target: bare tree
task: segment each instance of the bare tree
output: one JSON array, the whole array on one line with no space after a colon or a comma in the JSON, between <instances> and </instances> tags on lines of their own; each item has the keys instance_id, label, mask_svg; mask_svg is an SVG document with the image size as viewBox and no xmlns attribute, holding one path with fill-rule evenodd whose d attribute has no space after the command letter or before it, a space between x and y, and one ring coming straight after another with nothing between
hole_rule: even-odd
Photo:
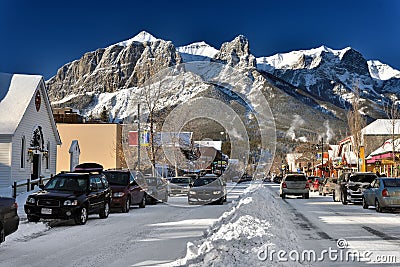
<instances>
[{"instance_id":1,"label":"bare tree","mask_svg":"<svg viewBox=\"0 0 400 267\"><path fill-rule=\"evenodd\" d=\"M400 115L399 104L397 101L393 101L391 105L387 104L384 108L384 110L390 123L390 128L392 143L392 156L394 171L393 175L397 177L398 173L397 169L397 165L395 153L395 141L397 137L396 132L396 122L400 119Z\"/></svg>"},{"instance_id":2,"label":"bare tree","mask_svg":"<svg viewBox=\"0 0 400 267\"><path fill-rule=\"evenodd\" d=\"M366 125L365 120L361 114L360 97L358 85L356 85L355 84L353 94L354 92L354 97L351 104L352 104L352 108L348 111L347 115L347 119L350 132L353 138L353 141L354 151L356 155L357 161L357 167L359 170L359 162L360 150L362 143L362 130L365 126Z\"/></svg>"}]
</instances>

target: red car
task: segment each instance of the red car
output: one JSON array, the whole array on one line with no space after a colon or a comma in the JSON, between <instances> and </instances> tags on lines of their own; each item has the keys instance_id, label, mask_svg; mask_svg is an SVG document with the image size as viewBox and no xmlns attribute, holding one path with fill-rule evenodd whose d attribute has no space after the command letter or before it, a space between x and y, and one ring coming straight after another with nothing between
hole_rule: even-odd
<instances>
[{"instance_id":1,"label":"red car","mask_svg":"<svg viewBox=\"0 0 400 267\"><path fill-rule=\"evenodd\" d=\"M107 170L103 172L107 179L112 190L112 194L111 209L120 209L121 211L126 213L129 212L131 205L137 205L141 208L145 208L146 204L146 191L139 185L145 185L144 179L143 175L139 172L131 171L127 169L121 170Z\"/></svg>"}]
</instances>

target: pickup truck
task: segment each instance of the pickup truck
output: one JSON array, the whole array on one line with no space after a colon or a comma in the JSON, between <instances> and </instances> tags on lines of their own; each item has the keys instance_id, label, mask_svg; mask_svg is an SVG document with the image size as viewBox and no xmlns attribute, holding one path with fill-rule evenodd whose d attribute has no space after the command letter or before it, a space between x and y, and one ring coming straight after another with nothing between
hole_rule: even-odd
<instances>
[{"instance_id":1,"label":"pickup truck","mask_svg":"<svg viewBox=\"0 0 400 267\"><path fill-rule=\"evenodd\" d=\"M17 231L19 224L19 217L17 213L18 206L14 198L4 197L0 197L0 243L4 242L5 241L5 237L11 234L16 231Z\"/></svg>"}]
</instances>

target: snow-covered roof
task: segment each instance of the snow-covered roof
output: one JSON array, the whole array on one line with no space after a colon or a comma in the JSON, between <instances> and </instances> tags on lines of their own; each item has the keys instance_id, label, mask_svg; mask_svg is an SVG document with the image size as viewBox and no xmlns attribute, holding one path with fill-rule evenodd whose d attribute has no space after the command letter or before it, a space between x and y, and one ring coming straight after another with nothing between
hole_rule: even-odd
<instances>
[{"instance_id":1,"label":"snow-covered roof","mask_svg":"<svg viewBox=\"0 0 400 267\"><path fill-rule=\"evenodd\" d=\"M27 109L30 102L34 96L37 89L41 90L42 98L42 102L51 113L52 111L45 87L43 76L37 75L15 74L0 73L0 114L2 115L0 118L0 134L5 135L13 135L21 121ZM49 114L50 122L56 138L57 144L61 144L61 140L52 114Z\"/></svg>"},{"instance_id":2,"label":"snow-covered roof","mask_svg":"<svg viewBox=\"0 0 400 267\"><path fill-rule=\"evenodd\" d=\"M393 152L393 144L392 139L388 139L378 148L372 152L369 156L373 156L382 154L389 153ZM396 139L394 142L394 150L395 152L399 152L400 150L400 139Z\"/></svg>"},{"instance_id":3,"label":"snow-covered roof","mask_svg":"<svg viewBox=\"0 0 400 267\"><path fill-rule=\"evenodd\" d=\"M42 76L36 75L8 74L4 73L0 73L0 114L2 115L0 118L0 134L8 134L13 135L21 120L30 102L42 79Z\"/></svg>"},{"instance_id":4,"label":"snow-covered roof","mask_svg":"<svg viewBox=\"0 0 400 267\"><path fill-rule=\"evenodd\" d=\"M206 140L202 141L194 141L195 144L201 147L212 147L219 151L221 150L222 145L222 141L219 141Z\"/></svg>"},{"instance_id":5,"label":"snow-covered roof","mask_svg":"<svg viewBox=\"0 0 400 267\"><path fill-rule=\"evenodd\" d=\"M362 131L363 135L390 135L392 134L393 126L393 121L389 119L378 119L376 120L365 127L364 127ZM400 135L400 119L396 119L398 120L394 120L394 134L398 135L399 133Z\"/></svg>"}]
</instances>

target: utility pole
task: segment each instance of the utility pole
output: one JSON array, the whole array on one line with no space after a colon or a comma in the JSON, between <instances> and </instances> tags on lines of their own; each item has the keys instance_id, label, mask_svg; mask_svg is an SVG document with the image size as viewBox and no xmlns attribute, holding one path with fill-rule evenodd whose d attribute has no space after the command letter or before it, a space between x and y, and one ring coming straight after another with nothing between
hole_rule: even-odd
<instances>
[{"instance_id":1,"label":"utility pole","mask_svg":"<svg viewBox=\"0 0 400 267\"><path fill-rule=\"evenodd\" d=\"M137 116L138 132L137 138L139 139L137 140L138 146L138 152L137 167L137 171L140 171L140 146L141 148L140 139L140 134L141 136L140 127L140 104L138 104L137 107L137 111L138 115Z\"/></svg>"}]
</instances>

